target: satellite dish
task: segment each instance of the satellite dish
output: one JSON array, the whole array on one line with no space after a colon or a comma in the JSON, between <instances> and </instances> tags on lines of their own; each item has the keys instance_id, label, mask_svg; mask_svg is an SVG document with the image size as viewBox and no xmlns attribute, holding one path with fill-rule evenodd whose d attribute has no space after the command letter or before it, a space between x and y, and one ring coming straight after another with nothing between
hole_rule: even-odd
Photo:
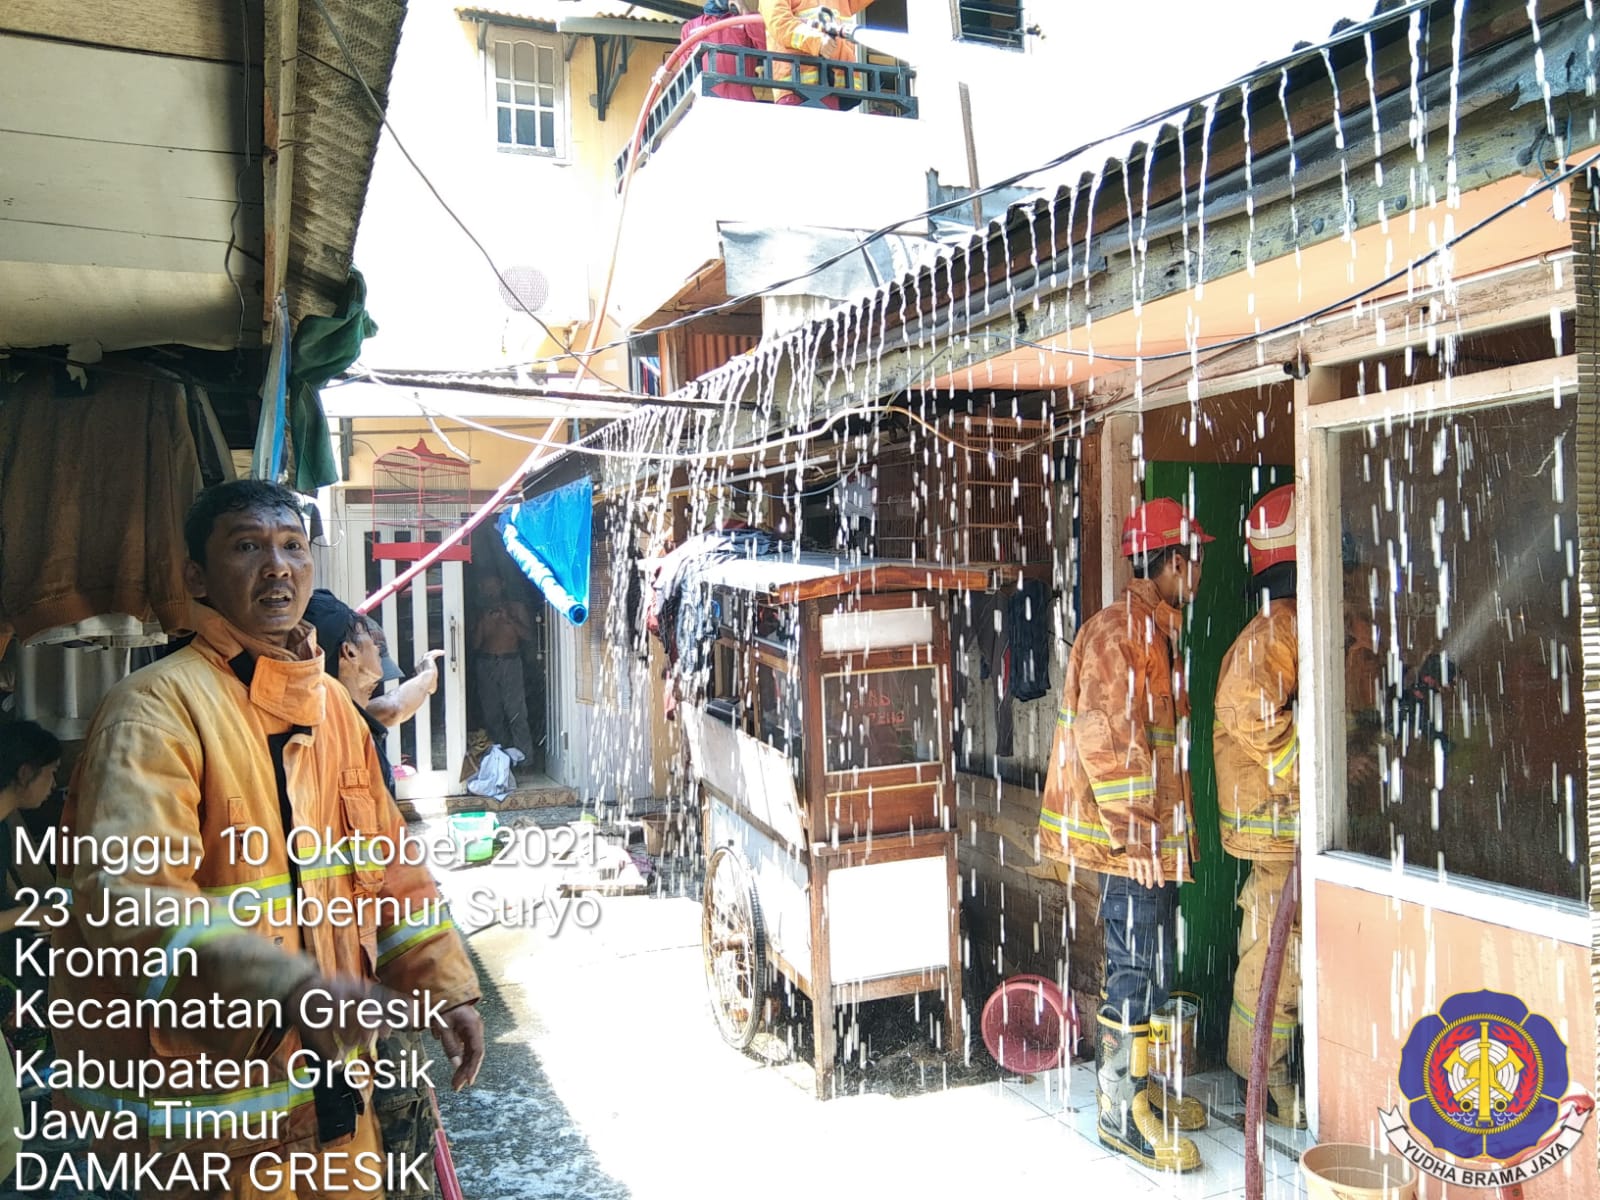
<instances>
[{"instance_id":1,"label":"satellite dish","mask_svg":"<svg viewBox=\"0 0 1600 1200\"><path fill-rule=\"evenodd\" d=\"M543 272L533 266L512 266L503 271L503 280L498 287L500 297L507 308L515 312L525 312L537 313L548 301L550 288L548 279Z\"/></svg>"}]
</instances>

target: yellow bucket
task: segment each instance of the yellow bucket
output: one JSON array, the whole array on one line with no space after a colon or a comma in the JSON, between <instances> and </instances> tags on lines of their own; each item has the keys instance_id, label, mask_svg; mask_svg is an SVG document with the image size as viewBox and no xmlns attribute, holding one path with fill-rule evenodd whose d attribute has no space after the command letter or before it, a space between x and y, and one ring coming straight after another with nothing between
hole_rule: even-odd
<instances>
[{"instance_id":1,"label":"yellow bucket","mask_svg":"<svg viewBox=\"0 0 1600 1200\"><path fill-rule=\"evenodd\" d=\"M1418 1192L1418 1174L1415 1166L1399 1156L1376 1151L1364 1144L1331 1143L1311 1147L1303 1153L1300 1164L1306 1183L1308 1200L1415 1200Z\"/></svg>"},{"instance_id":2,"label":"yellow bucket","mask_svg":"<svg viewBox=\"0 0 1600 1200\"><path fill-rule=\"evenodd\" d=\"M1151 1014L1150 1021L1148 1065L1151 1075L1176 1083L1194 1072L1196 1064L1196 1034L1199 1011L1199 998L1191 993L1173 992L1165 1003Z\"/></svg>"}]
</instances>

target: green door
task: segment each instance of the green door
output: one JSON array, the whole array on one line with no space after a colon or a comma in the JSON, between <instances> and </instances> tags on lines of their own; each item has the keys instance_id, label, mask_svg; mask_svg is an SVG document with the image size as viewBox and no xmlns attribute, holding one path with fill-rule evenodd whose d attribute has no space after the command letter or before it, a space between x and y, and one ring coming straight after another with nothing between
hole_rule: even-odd
<instances>
[{"instance_id":1,"label":"green door","mask_svg":"<svg viewBox=\"0 0 1600 1200\"><path fill-rule=\"evenodd\" d=\"M1192 507L1195 518L1215 541L1206 547L1201 588L1189 612L1186 638L1191 686L1191 739L1189 755L1195 817L1200 848L1194 883L1180 888L1180 910L1183 933L1178 986L1201 997L1201 1015L1198 1042L1203 1058L1220 1066L1224 1062L1238 930L1237 893L1248 866L1225 854L1221 847L1212 744L1213 706L1222 659L1255 610L1255 602L1245 596L1249 577L1242 534L1245 515L1256 498L1293 477L1289 467L1153 462L1146 464L1145 498L1169 497Z\"/></svg>"}]
</instances>

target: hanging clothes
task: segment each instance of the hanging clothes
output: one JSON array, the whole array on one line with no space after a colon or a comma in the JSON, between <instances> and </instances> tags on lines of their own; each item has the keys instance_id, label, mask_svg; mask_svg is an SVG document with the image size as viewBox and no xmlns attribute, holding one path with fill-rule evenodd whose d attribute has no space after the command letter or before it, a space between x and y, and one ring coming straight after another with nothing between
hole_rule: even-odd
<instances>
[{"instance_id":1,"label":"hanging clothes","mask_svg":"<svg viewBox=\"0 0 1600 1200\"><path fill-rule=\"evenodd\" d=\"M366 285L360 272L352 268L335 312L330 316L309 316L302 318L293 338L288 386L290 408L289 417L295 456L294 489L308 494L338 481L338 470L334 461L329 427L320 399L320 387L355 361L365 339L374 335L378 327L365 310Z\"/></svg>"},{"instance_id":2,"label":"hanging clothes","mask_svg":"<svg viewBox=\"0 0 1600 1200\"><path fill-rule=\"evenodd\" d=\"M115 370L89 369L87 387L56 369L33 370L0 389L0 654L13 634L26 641L49 629L119 613L170 632L188 628L189 601L182 574L187 555L182 536L182 521L201 481L182 384L119 364Z\"/></svg>"},{"instance_id":3,"label":"hanging clothes","mask_svg":"<svg viewBox=\"0 0 1600 1200\"><path fill-rule=\"evenodd\" d=\"M674 719L677 700L676 681L696 678L703 670L716 635L716 623L708 605L693 602L706 567L730 559L786 556L793 553L793 542L780 539L768 531L749 528L741 522L728 521L722 529L693 536L662 559L653 578L646 627L660 639L669 661L666 716Z\"/></svg>"},{"instance_id":4,"label":"hanging clothes","mask_svg":"<svg viewBox=\"0 0 1600 1200\"><path fill-rule=\"evenodd\" d=\"M1014 754L1014 701L1033 701L1049 693L1050 630L1047 609L1047 592L1041 581L1029 579L996 592L977 594L972 597L970 632L981 659L981 679L993 680L989 690L995 698L995 756L1008 758Z\"/></svg>"}]
</instances>

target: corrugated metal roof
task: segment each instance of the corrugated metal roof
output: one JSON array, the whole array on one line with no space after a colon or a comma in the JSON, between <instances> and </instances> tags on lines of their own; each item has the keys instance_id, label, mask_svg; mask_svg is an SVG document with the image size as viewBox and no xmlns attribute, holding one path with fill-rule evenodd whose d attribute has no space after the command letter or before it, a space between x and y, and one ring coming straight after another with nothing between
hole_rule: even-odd
<instances>
[{"instance_id":1,"label":"corrugated metal roof","mask_svg":"<svg viewBox=\"0 0 1600 1200\"><path fill-rule=\"evenodd\" d=\"M517 20L554 23L564 18L587 18L624 19L675 25L680 22L670 16L619 0L489 0L485 3L460 5L456 11L464 14L471 13Z\"/></svg>"},{"instance_id":2,"label":"corrugated metal roof","mask_svg":"<svg viewBox=\"0 0 1600 1200\"><path fill-rule=\"evenodd\" d=\"M1070 214L1079 200L1092 200L1104 179L1111 179L1145 157L1149 148L1159 142L1180 140L1202 128L1210 119L1205 100L1196 100L1092 143L1048 167L1029 172L1024 178L1038 190L1008 206L1004 216L991 219L986 226L949 245L931 244L927 261L898 279L886 281L865 299L845 303L840 309L859 306L869 313L879 306L893 312L897 293L932 296L942 291L937 281L942 271L957 279L988 266L987 244L995 240L1005 246L1011 224L1049 222L1053 237L1055 213ZM1402 26L1414 13L1449 12L1445 0L1378 0L1372 16L1363 21L1340 19L1323 45L1300 44L1286 54L1210 91L1213 96L1254 90L1260 81L1319 76L1330 52L1334 61L1358 48L1357 35L1397 39L1405 35ZM777 340L795 346L807 333L803 327L784 331ZM1018 266L1014 262L1007 265L1008 276ZM710 375L731 369L726 365Z\"/></svg>"},{"instance_id":3,"label":"corrugated metal roof","mask_svg":"<svg viewBox=\"0 0 1600 1200\"><path fill-rule=\"evenodd\" d=\"M381 121L359 83L352 75L334 36L313 0L299 0L299 40L295 163L287 287L291 315L296 321L309 313L330 314L347 280L357 227L367 191ZM404 0L323 0L360 72L380 104L385 105L405 7Z\"/></svg>"}]
</instances>

